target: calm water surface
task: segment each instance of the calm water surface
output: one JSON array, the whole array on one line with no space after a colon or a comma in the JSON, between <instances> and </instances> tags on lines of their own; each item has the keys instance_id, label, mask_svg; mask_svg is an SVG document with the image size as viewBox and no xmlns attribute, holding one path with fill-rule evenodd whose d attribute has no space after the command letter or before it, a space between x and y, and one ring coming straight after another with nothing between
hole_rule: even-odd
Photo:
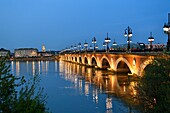
<instances>
[{"instance_id":1,"label":"calm water surface","mask_svg":"<svg viewBox=\"0 0 170 113\"><path fill-rule=\"evenodd\" d=\"M11 62L11 71L14 75L19 76L24 75L27 79L31 76L35 76L39 74L41 79L40 84L41 87L44 87L44 91L48 96L47 103L47 107L54 113L137 113L137 112L129 100L131 97L135 96L136 92L133 87L134 87L136 83L132 81L130 83L127 76L119 76L112 73L104 72L100 70L95 70L95 69L66 62L48 61L27 61L23 62L17 61L15 62Z\"/></svg>"}]
</instances>

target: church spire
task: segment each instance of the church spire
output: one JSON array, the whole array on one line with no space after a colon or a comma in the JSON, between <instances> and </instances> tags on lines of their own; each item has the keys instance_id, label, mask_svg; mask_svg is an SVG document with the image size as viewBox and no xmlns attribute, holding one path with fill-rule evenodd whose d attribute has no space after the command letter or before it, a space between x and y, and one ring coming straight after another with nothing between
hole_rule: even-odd
<instances>
[{"instance_id":1,"label":"church spire","mask_svg":"<svg viewBox=\"0 0 170 113\"><path fill-rule=\"evenodd\" d=\"M46 52L45 46L46 45L42 44L42 52Z\"/></svg>"}]
</instances>

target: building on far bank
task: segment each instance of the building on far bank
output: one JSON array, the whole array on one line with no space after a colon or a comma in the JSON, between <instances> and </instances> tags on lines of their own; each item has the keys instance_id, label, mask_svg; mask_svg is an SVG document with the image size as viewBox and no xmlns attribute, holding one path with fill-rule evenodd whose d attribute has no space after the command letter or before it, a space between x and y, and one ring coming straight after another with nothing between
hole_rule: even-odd
<instances>
[{"instance_id":1,"label":"building on far bank","mask_svg":"<svg viewBox=\"0 0 170 113\"><path fill-rule=\"evenodd\" d=\"M53 56L58 54L58 51L44 51L46 52L41 51L43 52L38 52L38 56L41 57L48 57Z\"/></svg>"},{"instance_id":2,"label":"building on far bank","mask_svg":"<svg viewBox=\"0 0 170 113\"><path fill-rule=\"evenodd\" d=\"M24 58L31 57L37 57L38 55L38 49L36 48L18 48L20 49L15 49L14 52L14 56L15 58L19 58L24 57Z\"/></svg>"},{"instance_id":3,"label":"building on far bank","mask_svg":"<svg viewBox=\"0 0 170 113\"><path fill-rule=\"evenodd\" d=\"M157 43L159 44L152 44L152 46L153 49L164 49L165 45L163 44ZM152 48L150 47L151 45L149 44L145 44L145 48L148 49Z\"/></svg>"},{"instance_id":4,"label":"building on far bank","mask_svg":"<svg viewBox=\"0 0 170 113\"><path fill-rule=\"evenodd\" d=\"M0 57L7 57L5 56L9 57L10 55L10 50L7 50L3 48L1 48L0 51Z\"/></svg>"},{"instance_id":5,"label":"building on far bank","mask_svg":"<svg viewBox=\"0 0 170 113\"><path fill-rule=\"evenodd\" d=\"M46 52L46 49L44 44L42 44L42 52Z\"/></svg>"}]
</instances>

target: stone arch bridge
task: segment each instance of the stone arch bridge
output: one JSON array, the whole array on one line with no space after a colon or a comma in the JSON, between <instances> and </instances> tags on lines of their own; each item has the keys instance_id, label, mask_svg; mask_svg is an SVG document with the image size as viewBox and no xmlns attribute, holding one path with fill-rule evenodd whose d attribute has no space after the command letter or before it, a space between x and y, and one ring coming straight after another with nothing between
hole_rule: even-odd
<instances>
[{"instance_id":1,"label":"stone arch bridge","mask_svg":"<svg viewBox=\"0 0 170 113\"><path fill-rule=\"evenodd\" d=\"M128 74L136 75L141 76L142 76L143 71L147 65L148 65L152 62L154 58L158 57L159 58L164 58L165 55L161 54L162 55L156 54L152 55L148 54L135 54L119 53L115 54L111 53L80 53L78 54L67 54L59 55L60 59L60 60L67 61L80 64L91 66L93 66L97 68L102 68L115 71L117 72L121 71L120 72L124 71L129 73Z\"/></svg>"}]
</instances>

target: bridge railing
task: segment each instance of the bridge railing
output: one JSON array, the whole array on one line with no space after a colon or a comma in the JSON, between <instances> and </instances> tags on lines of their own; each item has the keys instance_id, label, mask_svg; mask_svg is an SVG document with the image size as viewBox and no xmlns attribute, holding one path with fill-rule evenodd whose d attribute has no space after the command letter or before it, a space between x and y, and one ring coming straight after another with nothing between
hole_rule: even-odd
<instances>
[{"instance_id":1,"label":"bridge railing","mask_svg":"<svg viewBox=\"0 0 170 113\"><path fill-rule=\"evenodd\" d=\"M59 53L62 54L83 54L88 53L86 54L98 53L103 54L101 53L108 54L147 54L145 55L150 54L148 55L154 54L152 55L159 54L163 54L166 52L162 49L152 49L154 50L146 49L142 49L144 50L138 49L132 49L131 52L128 53L126 50L109 50L109 52L106 52L106 50L94 50L96 51L90 50L88 50L84 51L86 50L80 51L77 50L73 51L63 51Z\"/></svg>"}]
</instances>

